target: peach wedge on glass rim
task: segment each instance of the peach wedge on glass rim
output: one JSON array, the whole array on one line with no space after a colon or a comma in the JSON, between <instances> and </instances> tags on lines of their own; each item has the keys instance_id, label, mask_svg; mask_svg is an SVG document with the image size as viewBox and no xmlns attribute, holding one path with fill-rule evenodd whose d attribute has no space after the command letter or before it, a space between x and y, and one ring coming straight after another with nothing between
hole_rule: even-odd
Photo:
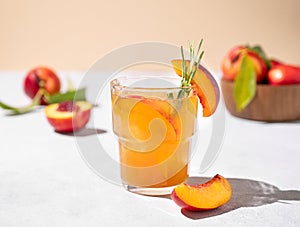
<instances>
[{"instance_id":1,"label":"peach wedge on glass rim","mask_svg":"<svg viewBox=\"0 0 300 227\"><path fill-rule=\"evenodd\" d=\"M198 96L203 107L203 115L204 117L208 117L212 115L216 110L219 102L220 96L220 91L218 85L216 81L210 72L202 66L200 64L191 82L195 87L196 87ZM182 60L172 60L171 62L175 71L177 75L182 76ZM188 67L189 65L189 61L187 59L186 63Z\"/></svg>"},{"instance_id":2,"label":"peach wedge on glass rim","mask_svg":"<svg viewBox=\"0 0 300 227\"><path fill-rule=\"evenodd\" d=\"M207 182L199 185L194 186L183 183L175 187L171 195L172 200L178 205L183 208L187 210L195 211L206 210L214 209L225 204L230 200L232 193L231 185L225 178L218 174L211 179Z\"/></svg>"}]
</instances>

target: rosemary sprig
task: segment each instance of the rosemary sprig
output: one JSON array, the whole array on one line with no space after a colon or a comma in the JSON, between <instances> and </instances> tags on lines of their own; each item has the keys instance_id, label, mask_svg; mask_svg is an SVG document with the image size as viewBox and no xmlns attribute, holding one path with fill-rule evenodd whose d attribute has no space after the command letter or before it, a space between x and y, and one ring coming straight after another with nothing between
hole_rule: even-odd
<instances>
[{"instance_id":1,"label":"rosemary sprig","mask_svg":"<svg viewBox=\"0 0 300 227\"><path fill-rule=\"evenodd\" d=\"M181 85L179 85L183 88L190 86L192 80L197 70L204 53L204 51L200 51L203 42L203 39L199 42L196 54L194 48L194 42L192 45L189 41L188 43L190 58L189 62L189 66L188 68L187 62L184 55L183 46L181 46L182 64L182 76ZM183 97L184 93L189 94L190 90L191 89L181 89L179 93L177 98L179 98Z\"/></svg>"}]
</instances>

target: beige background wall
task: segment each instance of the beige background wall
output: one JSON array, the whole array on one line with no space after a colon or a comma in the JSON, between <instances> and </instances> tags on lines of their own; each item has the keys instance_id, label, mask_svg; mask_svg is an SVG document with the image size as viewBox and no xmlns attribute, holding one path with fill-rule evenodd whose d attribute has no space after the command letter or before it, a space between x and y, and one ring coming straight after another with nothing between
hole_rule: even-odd
<instances>
[{"instance_id":1,"label":"beige background wall","mask_svg":"<svg viewBox=\"0 0 300 227\"><path fill-rule=\"evenodd\" d=\"M150 41L159 41L172 43L178 45L186 44L187 40L199 40L203 36L205 53L204 62L212 70L219 70L220 62L226 51L234 45L247 43L254 44L260 43L268 54L294 64L300 64L300 0L253 0L249 1L235 0L183 0L179 1L149 0L105 0L87 0L83 1L75 0L0 0L0 70L14 70L25 69L42 64L51 66L57 69L68 70L85 70L95 61L104 54L117 47L135 42Z\"/></svg>"}]
</instances>

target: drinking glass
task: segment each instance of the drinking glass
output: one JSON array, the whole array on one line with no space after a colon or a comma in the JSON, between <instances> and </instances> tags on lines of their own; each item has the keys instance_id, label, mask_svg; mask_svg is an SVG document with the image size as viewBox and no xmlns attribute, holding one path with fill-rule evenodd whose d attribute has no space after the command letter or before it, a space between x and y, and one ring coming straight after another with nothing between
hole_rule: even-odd
<instances>
[{"instance_id":1,"label":"drinking glass","mask_svg":"<svg viewBox=\"0 0 300 227\"><path fill-rule=\"evenodd\" d=\"M160 195L169 194L175 186L185 181L188 176L188 167L190 156L193 146L193 139L195 136L197 120L198 98L194 86L180 87L180 78L151 76L129 76L113 79L110 84L111 93L113 130L118 142L121 176L122 182L125 188L132 192L149 195Z\"/></svg>"}]
</instances>

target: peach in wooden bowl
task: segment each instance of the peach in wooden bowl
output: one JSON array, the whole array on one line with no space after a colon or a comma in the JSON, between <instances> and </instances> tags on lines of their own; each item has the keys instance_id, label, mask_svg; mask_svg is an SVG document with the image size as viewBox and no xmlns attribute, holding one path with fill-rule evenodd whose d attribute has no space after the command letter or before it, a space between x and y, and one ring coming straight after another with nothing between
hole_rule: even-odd
<instances>
[{"instance_id":1,"label":"peach in wooden bowl","mask_svg":"<svg viewBox=\"0 0 300 227\"><path fill-rule=\"evenodd\" d=\"M225 104L228 111L233 115L242 118L261 121L271 122L292 121L296 120L300 120L300 84L280 85L257 84L255 97L253 99L243 110L237 112L236 104L234 98L234 82L223 79L221 81L221 87Z\"/></svg>"},{"instance_id":2,"label":"peach in wooden bowl","mask_svg":"<svg viewBox=\"0 0 300 227\"><path fill-rule=\"evenodd\" d=\"M236 46L230 50L225 56L222 62L222 69L223 77L221 81L221 87L226 107L231 114L237 117L260 121L273 122L300 120L300 67L295 65L290 65L268 57L260 45L255 46L243 45L241 46Z\"/></svg>"}]
</instances>

